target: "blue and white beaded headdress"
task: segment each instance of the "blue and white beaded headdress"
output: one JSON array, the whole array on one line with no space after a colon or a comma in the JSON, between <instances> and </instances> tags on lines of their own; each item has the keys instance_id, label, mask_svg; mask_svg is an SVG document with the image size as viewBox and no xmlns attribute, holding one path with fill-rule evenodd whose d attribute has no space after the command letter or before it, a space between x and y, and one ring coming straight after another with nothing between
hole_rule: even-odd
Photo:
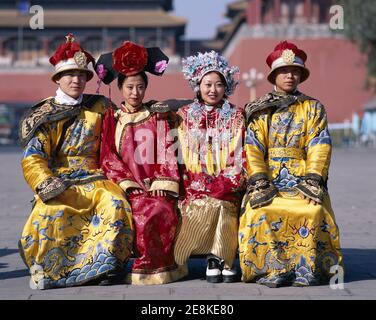
<instances>
[{"instance_id":1,"label":"blue and white beaded headdress","mask_svg":"<svg viewBox=\"0 0 376 320\"><path fill-rule=\"evenodd\" d=\"M188 57L182 60L183 67L182 71L186 80L188 80L190 85L195 92L199 92L199 84L205 74L213 71L218 72L223 75L223 76L226 81L226 86L227 86L225 94L229 96L233 94L236 87L239 82L234 76L239 74L239 68L234 66L230 67L226 59L214 51L210 51L212 52L199 53L196 55Z\"/></svg>"}]
</instances>

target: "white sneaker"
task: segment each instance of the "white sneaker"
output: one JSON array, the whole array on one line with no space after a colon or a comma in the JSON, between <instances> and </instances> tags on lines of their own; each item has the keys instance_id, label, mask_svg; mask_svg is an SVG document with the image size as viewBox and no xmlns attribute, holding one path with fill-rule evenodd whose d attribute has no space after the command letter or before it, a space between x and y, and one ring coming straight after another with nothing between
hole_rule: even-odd
<instances>
[{"instance_id":1,"label":"white sneaker","mask_svg":"<svg viewBox=\"0 0 376 320\"><path fill-rule=\"evenodd\" d=\"M225 268L222 270L223 282L228 283L236 282L237 280L237 272L235 268L229 269Z\"/></svg>"}]
</instances>

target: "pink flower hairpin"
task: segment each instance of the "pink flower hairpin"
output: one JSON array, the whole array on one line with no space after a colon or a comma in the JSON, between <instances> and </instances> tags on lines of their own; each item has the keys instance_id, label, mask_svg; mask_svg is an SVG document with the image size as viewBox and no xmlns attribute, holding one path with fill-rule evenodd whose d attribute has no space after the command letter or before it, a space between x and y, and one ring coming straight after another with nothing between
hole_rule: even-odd
<instances>
[{"instance_id":1,"label":"pink flower hairpin","mask_svg":"<svg viewBox=\"0 0 376 320\"><path fill-rule=\"evenodd\" d=\"M99 78L97 82L98 87L97 88L96 93L99 94L99 88L100 90L101 83L105 77L107 73L107 71L104 66L103 64L99 64L96 68L96 72Z\"/></svg>"},{"instance_id":2,"label":"pink flower hairpin","mask_svg":"<svg viewBox=\"0 0 376 320\"><path fill-rule=\"evenodd\" d=\"M166 60L162 60L158 62L157 62L155 66L155 72L159 73L163 73L166 69L168 64Z\"/></svg>"}]
</instances>

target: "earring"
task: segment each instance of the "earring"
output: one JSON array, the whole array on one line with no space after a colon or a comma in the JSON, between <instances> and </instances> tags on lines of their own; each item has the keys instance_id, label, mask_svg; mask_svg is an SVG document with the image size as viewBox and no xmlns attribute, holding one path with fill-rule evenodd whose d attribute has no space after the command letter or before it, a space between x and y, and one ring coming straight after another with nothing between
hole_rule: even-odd
<instances>
[{"instance_id":1,"label":"earring","mask_svg":"<svg viewBox=\"0 0 376 320\"><path fill-rule=\"evenodd\" d=\"M226 109L230 109L231 107L230 103L229 103L228 99L224 99L223 108Z\"/></svg>"}]
</instances>

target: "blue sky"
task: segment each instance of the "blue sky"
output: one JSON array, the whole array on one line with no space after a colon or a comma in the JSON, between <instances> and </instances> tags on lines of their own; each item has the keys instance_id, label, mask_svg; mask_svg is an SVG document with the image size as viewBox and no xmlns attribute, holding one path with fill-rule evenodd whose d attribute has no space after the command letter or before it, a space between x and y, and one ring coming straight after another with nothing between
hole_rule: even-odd
<instances>
[{"instance_id":1,"label":"blue sky","mask_svg":"<svg viewBox=\"0 0 376 320\"><path fill-rule=\"evenodd\" d=\"M186 39L196 39L211 38L216 36L216 27L229 21L224 17L228 3L234 2L234 0L174 0L174 10L172 13L175 15L184 17L188 19L188 22L186 28Z\"/></svg>"}]
</instances>

